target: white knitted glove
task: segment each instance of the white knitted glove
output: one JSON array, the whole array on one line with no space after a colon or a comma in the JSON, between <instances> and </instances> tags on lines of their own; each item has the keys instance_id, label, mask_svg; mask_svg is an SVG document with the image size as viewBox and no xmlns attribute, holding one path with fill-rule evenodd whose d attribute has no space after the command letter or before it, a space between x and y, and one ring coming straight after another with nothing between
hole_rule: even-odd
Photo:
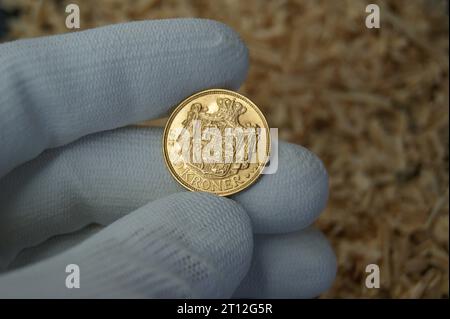
<instances>
[{"instance_id":1,"label":"white knitted glove","mask_svg":"<svg viewBox=\"0 0 450 319\"><path fill-rule=\"evenodd\" d=\"M247 73L248 60L246 47L232 30L217 22L195 19L176 19L123 24L63 35L0 44L0 195L0 291L0 297L189 297L210 298L243 297L313 297L330 287L335 275L336 263L331 248L319 232L308 228L325 206L328 186L327 174L320 160L304 148L283 142L279 146L279 167L276 174L263 176L253 186L229 199L201 193L185 192L171 177L164 165L161 150L162 131L158 129L116 128L166 114L171 107L190 94L208 88L238 88ZM77 264L80 269L80 288L68 289L65 285L67 264ZM266 233L255 237L254 246L252 233Z\"/></svg>"}]
</instances>

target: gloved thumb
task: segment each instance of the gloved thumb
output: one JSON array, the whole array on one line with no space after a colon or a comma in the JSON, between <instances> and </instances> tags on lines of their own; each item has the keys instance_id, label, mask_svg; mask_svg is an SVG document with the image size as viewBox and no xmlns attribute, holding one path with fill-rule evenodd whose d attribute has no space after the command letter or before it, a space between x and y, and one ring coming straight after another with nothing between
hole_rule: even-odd
<instances>
[{"instance_id":1,"label":"gloved thumb","mask_svg":"<svg viewBox=\"0 0 450 319\"><path fill-rule=\"evenodd\" d=\"M203 193L182 192L154 201L118 220L84 241L65 252L32 265L0 275L0 298L158 298L229 298L246 274L250 265L253 243L250 221L244 210L232 200ZM79 274L79 288L67 284L68 274L66 270L67 265L75 265Z\"/></svg>"}]
</instances>

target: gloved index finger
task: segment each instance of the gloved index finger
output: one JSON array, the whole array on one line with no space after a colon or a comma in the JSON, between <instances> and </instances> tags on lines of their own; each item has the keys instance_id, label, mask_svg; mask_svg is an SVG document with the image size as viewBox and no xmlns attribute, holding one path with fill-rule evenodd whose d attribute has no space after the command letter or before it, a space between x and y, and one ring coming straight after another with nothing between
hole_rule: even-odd
<instances>
[{"instance_id":1,"label":"gloved index finger","mask_svg":"<svg viewBox=\"0 0 450 319\"><path fill-rule=\"evenodd\" d=\"M235 89L239 87L246 75L248 64L247 49L236 33L223 24L209 20L195 19L172 19L127 23L57 36L17 41L0 45L0 177L18 165L32 159L44 150L66 144L90 133L111 129L165 115L170 108L189 95L199 90L216 87Z\"/></svg>"}]
</instances>

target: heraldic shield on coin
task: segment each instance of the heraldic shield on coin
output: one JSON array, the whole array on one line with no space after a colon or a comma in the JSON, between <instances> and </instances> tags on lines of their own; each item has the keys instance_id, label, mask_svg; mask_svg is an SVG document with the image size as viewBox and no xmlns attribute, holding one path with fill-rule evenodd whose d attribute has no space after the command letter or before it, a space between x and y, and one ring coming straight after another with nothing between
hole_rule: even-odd
<instances>
[{"instance_id":1,"label":"heraldic shield on coin","mask_svg":"<svg viewBox=\"0 0 450 319\"><path fill-rule=\"evenodd\" d=\"M194 191L210 192L222 196L229 196L245 189L257 180L269 159L270 147L270 131L266 120L261 112L253 102L239 93L222 89L211 89L194 94L180 103L171 115L164 130L163 143L164 158L169 169L174 178L187 189Z\"/></svg>"}]
</instances>

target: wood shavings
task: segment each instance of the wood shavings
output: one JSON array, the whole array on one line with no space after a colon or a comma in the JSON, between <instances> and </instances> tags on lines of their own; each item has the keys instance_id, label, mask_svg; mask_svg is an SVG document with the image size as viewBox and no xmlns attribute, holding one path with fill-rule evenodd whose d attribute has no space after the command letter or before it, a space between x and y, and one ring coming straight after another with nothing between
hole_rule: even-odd
<instances>
[{"instance_id":1,"label":"wood shavings","mask_svg":"<svg viewBox=\"0 0 450 319\"><path fill-rule=\"evenodd\" d=\"M369 1L341 0L296 1L292 0L270 1L174 1L143 0L135 1L103 0L94 1L78 0L81 10L82 29L133 20L178 17L202 17L223 21L240 33L250 49L251 65L249 76L241 91L262 107L271 125L279 128L280 137L308 147L322 158L330 174L330 200L325 213L316 224L330 239L337 253L339 266L336 282L322 297L411 298L448 298L448 248L449 221L448 182L448 114L449 110L448 39L448 21L446 2L418 0L406 1L373 1L381 6L381 28L377 30L364 28L365 8ZM14 39L66 32L64 7L71 1L50 1L3 0L6 9L20 9L20 14L10 21L8 39ZM365 266L371 263L381 265L381 289L365 289Z\"/></svg>"}]
</instances>

